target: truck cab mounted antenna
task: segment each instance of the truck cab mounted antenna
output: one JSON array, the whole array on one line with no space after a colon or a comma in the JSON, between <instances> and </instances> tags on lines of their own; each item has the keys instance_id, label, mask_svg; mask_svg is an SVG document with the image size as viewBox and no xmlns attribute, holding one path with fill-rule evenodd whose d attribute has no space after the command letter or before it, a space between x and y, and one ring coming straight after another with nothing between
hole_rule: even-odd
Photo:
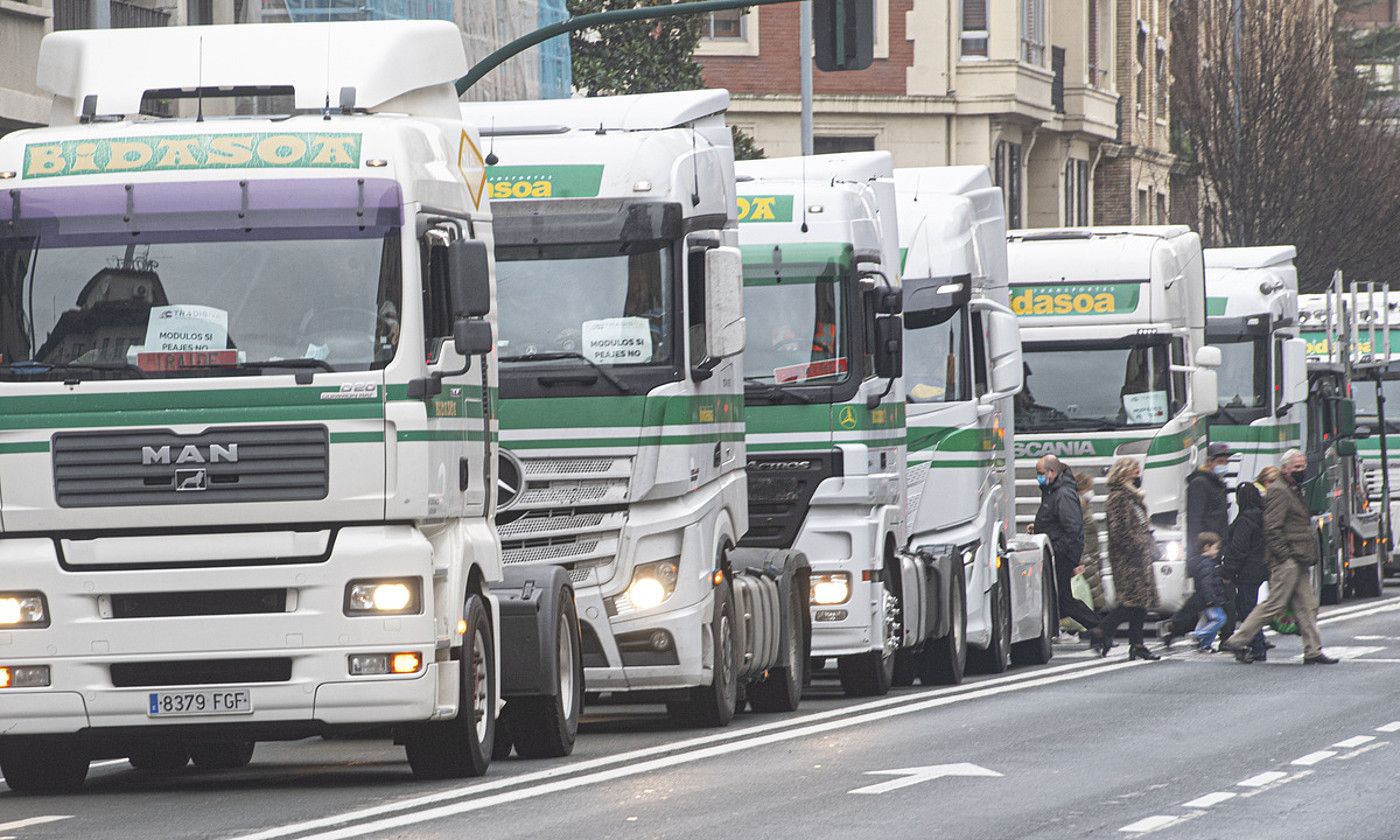
<instances>
[{"instance_id":1,"label":"truck cab mounted antenna","mask_svg":"<svg viewBox=\"0 0 1400 840\"><path fill-rule=\"evenodd\" d=\"M196 122L201 124L204 120L202 108L202 96L203 92L202 75L203 36L200 36L198 43L198 59L196 96L197 98L197 113Z\"/></svg>"},{"instance_id":2,"label":"truck cab mounted antenna","mask_svg":"<svg viewBox=\"0 0 1400 840\"><path fill-rule=\"evenodd\" d=\"M692 147L692 158L693 187L691 198L692 207L700 205L700 182L698 170L698 158L695 126L691 123L690 128Z\"/></svg>"},{"instance_id":3,"label":"truck cab mounted antenna","mask_svg":"<svg viewBox=\"0 0 1400 840\"><path fill-rule=\"evenodd\" d=\"M801 156L801 171L802 175L801 184L802 220L800 227L801 232L805 234L809 232L809 227L807 219L808 206L807 197L807 180L806 173L807 155Z\"/></svg>"},{"instance_id":4,"label":"truck cab mounted antenna","mask_svg":"<svg viewBox=\"0 0 1400 840\"><path fill-rule=\"evenodd\" d=\"M493 115L490 122L491 130L490 144L484 162L489 166L494 166L499 163L499 157L495 154L494 149L495 134L494 127L495 119Z\"/></svg>"},{"instance_id":5,"label":"truck cab mounted antenna","mask_svg":"<svg viewBox=\"0 0 1400 840\"><path fill-rule=\"evenodd\" d=\"M330 96L331 86L331 26L327 25L326 30L326 67L325 96L323 110L323 120L328 121L331 119L331 100Z\"/></svg>"}]
</instances>

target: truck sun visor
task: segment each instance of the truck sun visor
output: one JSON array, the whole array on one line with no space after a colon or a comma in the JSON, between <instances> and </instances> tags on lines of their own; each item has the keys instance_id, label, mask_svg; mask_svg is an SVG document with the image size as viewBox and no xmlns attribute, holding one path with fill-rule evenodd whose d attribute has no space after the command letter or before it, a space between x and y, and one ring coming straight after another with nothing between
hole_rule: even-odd
<instances>
[{"instance_id":1,"label":"truck sun visor","mask_svg":"<svg viewBox=\"0 0 1400 840\"><path fill-rule=\"evenodd\" d=\"M570 200L566 202L552 201L519 201L492 206L496 214L495 239L498 246L562 245L585 243L615 242L660 244L677 239L682 235L682 214L680 205L673 202L597 200Z\"/></svg>"},{"instance_id":2,"label":"truck sun visor","mask_svg":"<svg viewBox=\"0 0 1400 840\"><path fill-rule=\"evenodd\" d=\"M158 240L162 233L177 234L183 241L204 231L212 238L225 239L232 235L301 237L310 228L340 232L348 236L382 236L388 229L403 225L402 195L397 183L388 179L333 178L263 179L114 184L9 189L0 194L0 236L82 237L84 245L128 241L132 234L140 233L145 241Z\"/></svg>"}]
</instances>

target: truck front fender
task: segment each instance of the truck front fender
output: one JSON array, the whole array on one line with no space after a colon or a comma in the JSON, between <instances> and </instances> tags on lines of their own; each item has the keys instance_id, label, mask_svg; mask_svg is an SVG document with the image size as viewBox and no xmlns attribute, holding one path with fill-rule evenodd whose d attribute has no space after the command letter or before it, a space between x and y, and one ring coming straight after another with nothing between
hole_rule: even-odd
<instances>
[{"instance_id":1,"label":"truck front fender","mask_svg":"<svg viewBox=\"0 0 1400 840\"><path fill-rule=\"evenodd\" d=\"M492 587L492 594L498 597L500 613L499 647L500 651L501 696L505 699L526 696L554 696L558 694L557 679L560 623L558 619L563 599L575 597L566 570L558 566L528 566L504 568L504 581Z\"/></svg>"}]
</instances>

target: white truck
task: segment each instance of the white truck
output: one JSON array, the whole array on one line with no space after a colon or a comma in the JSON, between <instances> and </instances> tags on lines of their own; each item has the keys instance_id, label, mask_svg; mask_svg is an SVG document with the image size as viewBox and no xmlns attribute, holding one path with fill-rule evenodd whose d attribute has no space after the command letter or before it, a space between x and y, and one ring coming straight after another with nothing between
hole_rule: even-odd
<instances>
[{"instance_id":1,"label":"white truck","mask_svg":"<svg viewBox=\"0 0 1400 840\"><path fill-rule=\"evenodd\" d=\"M899 256L891 159L886 151L740 162L737 166L740 243L744 260L747 339L745 383L746 437L750 523L741 547L800 550L811 563L812 660L836 659L841 688L850 696L886 694L894 677L896 652L921 643L926 636L924 572L913 556L899 553L905 542L905 463L904 396L900 377Z\"/></svg>"},{"instance_id":2,"label":"white truck","mask_svg":"<svg viewBox=\"0 0 1400 840\"><path fill-rule=\"evenodd\" d=\"M516 684L517 720L534 754L564 755L571 747L582 697L572 593L566 576L537 574L507 592L494 522L495 449L491 223L479 137L460 117L452 81L467 69L458 29L446 22L398 22L71 31L44 38L37 82L54 96L53 126L0 137L0 401L0 569L0 770L12 791L43 792L80 787L93 759L127 757L139 769L232 768L248 764L256 741L391 727L419 777L477 776L489 763L503 680ZM206 110L262 115L206 119Z\"/></svg>"},{"instance_id":3,"label":"white truck","mask_svg":"<svg viewBox=\"0 0 1400 840\"><path fill-rule=\"evenodd\" d=\"M1020 329L1009 303L1007 250L1002 195L983 166L895 169L903 276L904 364L908 445L907 552L935 570L925 618L927 639L919 650L901 656L900 682L917 675L924 684L960 682L966 664L986 672L1001 672L1011 663L1042 663L1050 660L1056 627L1053 565L1046 537L1016 533L1012 443L1016 440L1013 401L1023 386Z\"/></svg>"},{"instance_id":4,"label":"white truck","mask_svg":"<svg viewBox=\"0 0 1400 840\"><path fill-rule=\"evenodd\" d=\"M1277 465L1281 454L1292 448L1300 448L1308 394L1305 341L1298 337L1298 288L1293 245L1204 249L1207 302L1206 340L1221 351L1222 361L1218 369L1219 410L1209 421L1209 440L1227 443L1235 453L1231 458L1228 485L1253 479L1264 466Z\"/></svg>"},{"instance_id":5,"label":"white truck","mask_svg":"<svg viewBox=\"0 0 1400 840\"><path fill-rule=\"evenodd\" d=\"M1220 352L1205 345L1206 295L1199 236L1182 225L1153 227L1081 228L1012 231L1009 236L1011 307L1021 321L1026 384L1016 401L1017 519L1032 522L1040 499L1033 466L1041 455L1055 454L1077 473L1089 473L1095 481L1094 516L1102 517L1106 472L1115 459L1129 455L1142 461L1144 493L1153 533L1161 549L1154 567L1161 611L1170 615L1193 592L1185 567L1185 479L1203 461L1207 438L1206 419L1217 411L1215 370ZM1105 570L1105 595L1113 601L1112 576Z\"/></svg>"},{"instance_id":6,"label":"white truck","mask_svg":"<svg viewBox=\"0 0 1400 840\"><path fill-rule=\"evenodd\" d=\"M807 646L807 565L799 553L737 550L748 523L744 436L742 266L737 243L733 148L724 117L729 94L711 90L561 101L464 104L466 120L485 127L494 208L499 302L503 513L499 520L507 568L564 567L576 589L583 634L583 659L589 691L664 702L679 723L724 726L748 695L758 706L795 707L800 699Z\"/></svg>"}]
</instances>

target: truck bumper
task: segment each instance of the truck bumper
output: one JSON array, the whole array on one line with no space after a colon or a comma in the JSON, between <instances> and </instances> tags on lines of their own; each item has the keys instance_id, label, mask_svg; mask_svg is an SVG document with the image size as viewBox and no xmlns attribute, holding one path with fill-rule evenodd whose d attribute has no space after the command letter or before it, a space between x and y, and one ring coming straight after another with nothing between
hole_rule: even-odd
<instances>
[{"instance_id":1,"label":"truck bumper","mask_svg":"<svg viewBox=\"0 0 1400 840\"><path fill-rule=\"evenodd\" d=\"M6 568L6 584L45 593L52 619L48 628L0 631L0 665L44 665L51 669L48 688L0 689L0 736L67 734L89 729L140 729L207 724L233 725L257 740L259 725L274 731L294 722L325 725L418 721L454 715L455 691L439 692L440 680L455 687L458 667L438 641L431 550L421 534L409 526L343 527L327 557L319 562L260 566L89 570L61 566L51 539L0 539L0 567ZM287 594L281 611L249 614L147 615L127 617L112 605L135 594L162 595L145 603L179 603L181 592L217 611L221 595L251 588ZM418 578L422 590L420 615L346 617L344 603L347 582L361 578ZM148 715L152 691L246 688L253 708L247 713L153 718ZM351 654L418 653L424 666L411 675L351 677L348 669ZM216 666L217 677L189 675L195 666ZM236 541L236 533L218 537Z\"/></svg>"},{"instance_id":2,"label":"truck bumper","mask_svg":"<svg viewBox=\"0 0 1400 840\"><path fill-rule=\"evenodd\" d=\"M656 611L635 617L609 617L599 588L591 587L577 591L576 600L583 625L585 677L588 690L617 692L685 688L709 684L712 679L713 654L709 649L709 625L713 610L713 594L709 594L700 602L683 608ZM668 649L658 649L650 641L659 634L665 634Z\"/></svg>"},{"instance_id":3,"label":"truck bumper","mask_svg":"<svg viewBox=\"0 0 1400 840\"><path fill-rule=\"evenodd\" d=\"M845 603L833 605L810 604L812 626L811 657L818 658L860 654L883 646L882 630L876 623L884 619L880 614L882 582L878 579L885 573L882 540L885 533L881 507L872 508L846 509L835 506L813 505L793 548L808 557L814 579L823 573L844 572L850 576L851 596Z\"/></svg>"}]
</instances>

